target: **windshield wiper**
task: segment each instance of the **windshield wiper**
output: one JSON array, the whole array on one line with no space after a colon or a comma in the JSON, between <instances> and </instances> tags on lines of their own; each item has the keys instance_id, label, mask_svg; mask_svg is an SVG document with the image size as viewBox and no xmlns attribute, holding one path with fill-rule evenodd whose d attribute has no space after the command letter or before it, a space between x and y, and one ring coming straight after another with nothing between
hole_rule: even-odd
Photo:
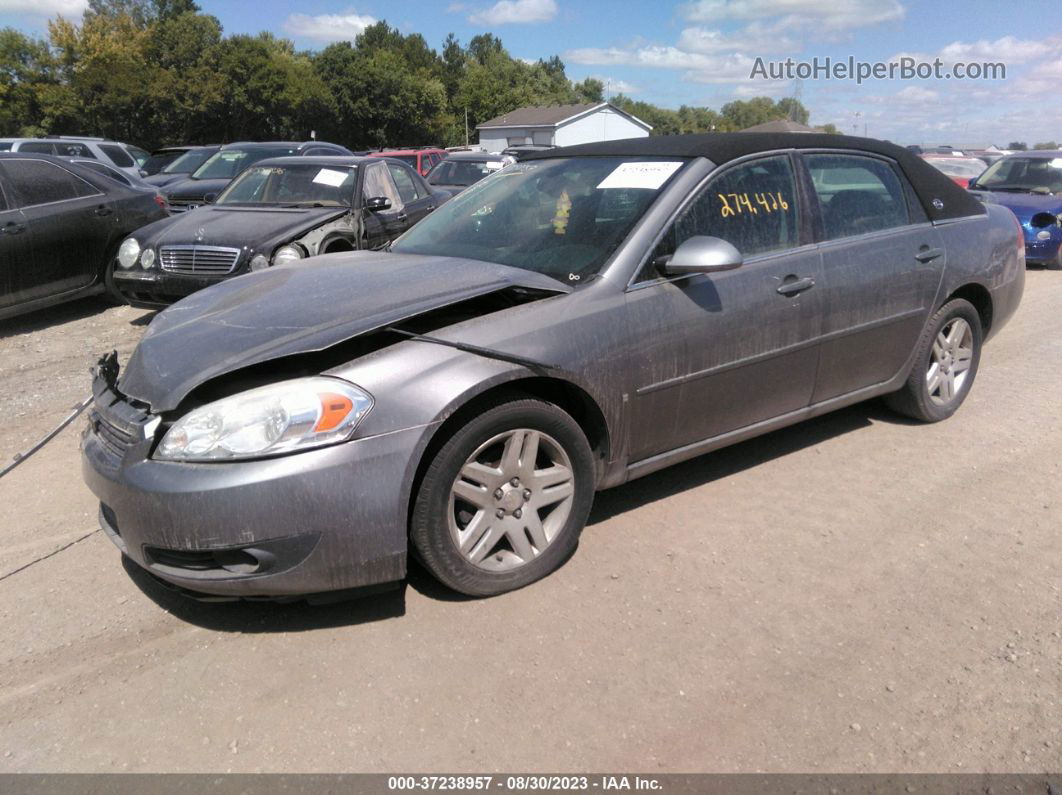
<instances>
[{"instance_id":1,"label":"windshield wiper","mask_svg":"<svg viewBox=\"0 0 1062 795\"><path fill-rule=\"evenodd\" d=\"M455 349L489 358L523 366L535 372L547 372L555 368L549 365L535 360L482 347L415 333L403 330L393 326L384 327L384 331L392 332L414 340L451 347Z\"/></svg>"}]
</instances>

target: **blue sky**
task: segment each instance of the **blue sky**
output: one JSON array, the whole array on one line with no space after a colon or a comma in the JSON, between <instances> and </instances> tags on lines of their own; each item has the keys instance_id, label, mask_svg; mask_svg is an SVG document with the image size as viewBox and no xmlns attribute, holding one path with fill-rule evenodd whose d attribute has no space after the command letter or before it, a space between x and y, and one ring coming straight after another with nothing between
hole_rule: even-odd
<instances>
[{"instance_id":1,"label":"blue sky","mask_svg":"<svg viewBox=\"0 0 1062 795\"><path fill-rule=\"evenodd\" d=\"M1062 139L1062 23L1057 0L1023 0L1019 7L982 0L943 2L912 0L692 0L677 3L618 0L450 0L434 3L405 0L305 0L296 5L278 0L199 0L204 11L219 17L227 33L269 31L293 39L300 48L321 48L331 41L354 37L365 25L382 19L406 32L419 32L436 48L451 31L463 42L487 30L498 35L514 56L532 60L560 54L572 79L594 76L609 81L613 91L667 107L689 104L719 107L729 100L760 95L790 96L798 90L795 82L749 79L755 59L809 61L814 57L889 62L906 54L925 61L940 57L948 70L954 62L1000 62L1006 65L1006 80L890 80L863 82L811 79L800 81L801 100L812 112L812 123L834 122L845 132L859 132L904 143L1004 144L1015 139L1029 142ZM50 15L79 16L86 0L0 0L0 23L41 35Z\"/></svg>"}]
</instances>

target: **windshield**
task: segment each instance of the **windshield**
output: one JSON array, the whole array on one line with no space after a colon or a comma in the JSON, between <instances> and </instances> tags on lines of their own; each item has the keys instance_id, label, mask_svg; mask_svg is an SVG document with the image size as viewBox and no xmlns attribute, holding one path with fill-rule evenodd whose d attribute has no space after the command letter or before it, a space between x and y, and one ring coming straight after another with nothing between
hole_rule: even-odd
<instances>
[{"instance_id":1,"label":"windshield","mask_svg":"<svg viewBox=\"0 0 1062 795\"><path fill-rule=\"evenodd\" d=\"M190 173L195 171L200 166L213 154L218 150L209 149L193 149L182 154L163 168L161 173L168 174Z\"/></svg>"},{"instance_id":2,"label":"windshield","mask_svg":"<svg viewBox=\"0 0 1062 795\"><path fill-rule=\"evenodd\" d=\"M444 204L412 228L391 247L396 252L470 258L504 264L548 275L573 284L597 272L649 207L671 176L684 165L683 161L622 157L574 157L517 163L476 184Z\"/></svg>"},{"instance_id":3,"label":"windshield","mask_svg":"<svg viewBox=\"0 0 1062 795\"><path fill-rule=\"evenodd\" d=\"M356 178L356 166L324 166L308 164L277 166L254 166L246 170L217 198L216 205L246 204L265 204L285 206L351 206Z\"/></svg>"},{"instance_id":4,"label":"windshield","mask_svg":"<svg viewBox=\"0 0 1062 795\"><path fill-rule=\"evenodd\" d=\"M415 168L417 167L417 155L384 154L379 156L401 161Z\"/></svg>"},{"instance_id":5,"label":"windshield","mask_svg":"<svg viewBox=\"0 0 1062 795\"><path fill-rule=\"evenodd\" d=\"M925 158L928 163L947 175L963 178L971 178L979 176L986 168L982 161L974 159L948 158Z\"/></svg>"},{"instance_id":6,"label":"windshield","mask_svg":"<svg viewBox=\"0 0 1062 795\"><path fill-rule=\"evenodd\" d=\"M220 150L210 157L191 175L191 179L231 179L253 163L267 158L278 157L295 154L297 150L293 147L281 148L229 149Z\"/></svg>"},{"instance_id":7,"label":"windshield","mask_svg":"<svg viewBox=\"0 0 1062 795\"><path fill-rule=\"evenodd\" d=\"M1007 157L991 165L976 181L977 187L989 190L1041 193L1062 193L1062 158Z\"/></svg>"},{"instance_id":8,"label":"windshield","mask_svg":"<svg viewBox=\"0 0 1062 795\"><path fill-rule=\"evenodd\" d=\"M444 160L437 165L429 172L428 182L434 185L446 185L469 186L505 166L505 162L499 161Z\"/></svg>"}]
</instances>

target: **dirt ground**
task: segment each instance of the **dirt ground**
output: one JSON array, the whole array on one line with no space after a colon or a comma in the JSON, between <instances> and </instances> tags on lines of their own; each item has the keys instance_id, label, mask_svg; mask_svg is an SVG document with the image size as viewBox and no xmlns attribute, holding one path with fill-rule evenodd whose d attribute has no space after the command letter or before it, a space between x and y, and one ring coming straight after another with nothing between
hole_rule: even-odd
<instances>
[{"instance_id":1,"label":"dirt ground","mask_svg":"<svg viewBox=\"0 0 1062 795\"><path fill-rule=\"evenodd\" d=\"M0 482L0 771L773 771L1058 771L1062 755L1062 273L1030 271L1020 314L987 346L972 395L954 419L928 427L900 421L876 403L865 404L707 456L600 495L576 556L559 572L528 589L490 600L456 599L417 570L401 592L339 605L197 604L163 593L124 570L117 551L96 527L96 503L81 481L77 448L82 419ZM88 391L88 366L111 347L125 360L152 314L88 300L0 324L0 455L6 460L44 434Z\"/></svg>"}]
</instances>

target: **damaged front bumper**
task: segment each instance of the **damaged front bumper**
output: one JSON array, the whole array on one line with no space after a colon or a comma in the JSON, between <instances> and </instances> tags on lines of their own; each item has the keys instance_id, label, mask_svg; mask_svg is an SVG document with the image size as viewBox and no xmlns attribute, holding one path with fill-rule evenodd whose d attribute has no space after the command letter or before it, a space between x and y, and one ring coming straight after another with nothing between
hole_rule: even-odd
<instances>
[{"instance_id":1,"label":"damaged front bumper","mask_svg":"<svg viewBox=\"0 0 1062 795\"><path fill-rule=\"evenodd\" d=\"M99 499L101 527L125 556L158 578L194 593L242 597L284 597L359 588L402 579L406 569L406 518L413 453L425 428L410 429L270 459L196 464L151 460L158 420L118 395L97 377L89 425L82 437L82 470L87 485Z\"/></svg>"},{"instance_id":2,"label":"damaged front bumper","mask_svg":"<svg viewBox=\"0 0 1062 795\"><path fill-rule=\"evenodd\" d=\"M198 276L167 273L156 269L144 270L138 268L127 270L116 268L113 272L113 284L127 302L133 306L145 308L158 308L165 307L195 292L243 274L245 270L241 269L235 272L217 276Z\"/></svg>"}]
</instances>

